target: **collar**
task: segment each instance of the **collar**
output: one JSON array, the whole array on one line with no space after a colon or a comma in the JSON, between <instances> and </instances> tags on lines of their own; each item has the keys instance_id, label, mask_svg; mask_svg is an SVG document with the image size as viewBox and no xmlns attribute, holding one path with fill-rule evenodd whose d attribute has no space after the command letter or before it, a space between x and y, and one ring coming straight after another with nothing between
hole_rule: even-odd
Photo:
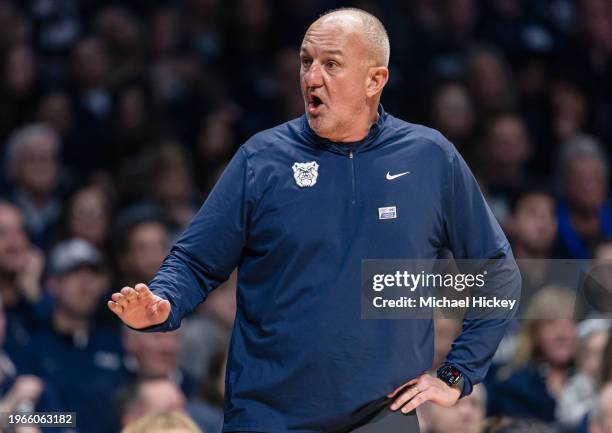
<instances>
[{"instance_id":1,"label":"collar","mask_svg":"<svg viewBox=\"0 0 612 433\"><path fill-rule=\"evenodd\" d=\"M364 151L377 145L376 139L380 134L389 115L384 110L380 103L378 109L378 118L371 126L366 136L361 140L353 142L335 142L317 135L309 126L307 118L305 114L301 116L302 130L303 135L311 145L339 154L348 155L351 151L354 153Z\"/></svg>"}]
</instances>

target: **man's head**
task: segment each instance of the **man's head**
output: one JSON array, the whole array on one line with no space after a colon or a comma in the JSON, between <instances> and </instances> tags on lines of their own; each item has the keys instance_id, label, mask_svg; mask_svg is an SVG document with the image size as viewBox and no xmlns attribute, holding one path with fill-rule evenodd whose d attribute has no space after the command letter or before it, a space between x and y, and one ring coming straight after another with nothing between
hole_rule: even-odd
<instances>
[{"instance_id":1,"label":"man's head","mask_svg":"<svg viewBox=\"0 0 612 433\"><path fill-rule=\"evenodd\" d=\"M607 186L609 173L609 163L601 145L596 139L587 135L577 134L563 144L560 157L560 167L565 197L573 210L580 213L594 214L599 212L608 194Z\"/></svg>"},{"instance_id":2,"label":"man's head","mask_svg":"<svg viewBox=\"0 0 612 433\"><path fill-rule=\"evenodd\" d=\"M347 8L332 11L323 15L309 27L304 37L300 52L300 80L305 109L309 124L317 135L335 141L356 141L364 137L375 116L381 93L388 79L389 41L385 28L376 17L359 9Z\"/></svg>"},{"instance_id":3,"label":"man's head","mask_svg":"<svg viewBox=\"0 0 612 433\"><path fill-rule=\"evenodd\" d=\"M55 308L74 318L83 319L91 318L107 285L107 277L102 268L103 260L100 252L88 242L77 237L60 243L53 248L50 256L48 285L50 293L56 298Z\"/></svg>"},{"instance_id":4,"label":"man's head","mask_svg":"<svg viewBox=\"0 0 612 433\"><path fill-rule=\"evenodd\" d=\"M120 424L124 426L146 415L170 411L174 411L185 412L186 399L183 393L180 389L173 381L163 378L154 378L148 379L139 379L125 386L119 390L116 396L116 403Z\"/></svg>"},{"instance_id":5,"label":"man's head","mask_svg":"<svg viewBox=\"0 0 612 433\"><path fill-rule=\"evenodd\" d=\"M521 248L522 253L537 256L549 253L556 239L557 223L555 212L555 198L547 189L534 186L521 189L516 193L512 200L512 213L509 224L513 246Z\"/></svg>"},{"instance_id":6,"label":"man's head","mask_svg":"<svg viewBox=\"0 0 612 433\"><path fill-rule=\"evenodd\" d=\"M612 383L608 383L601 389L590 417L589 418L589 433L612 433Z\"/></svg>"},{"instance_id":7,"label":"man's head","mask_svg":"<svg viewBox=\"0 0 612 433\"><path fill-rule=\"evenodd\" d=\"M11 180L29 193L39 196L47 196L53 191L59 178L60 160L60 139L57 133L46 124L30 124L16 131L9 137L6 147L6 171Z\"/></svg>"},{"instance_id":8,"label":"man's head","mask_svg":"<svg viewBox=\"0 0 612 433\"><path fill-rule=\"evenodd\" d=\"M178 330L176 331L161 333L148 333L138 332L125 327L122 340L127 353L136 359L140 374L145 377L150 377L167 376L176 371L179 367L179 359L181 347L180 335Z\"/></svg>"}]
</instances>

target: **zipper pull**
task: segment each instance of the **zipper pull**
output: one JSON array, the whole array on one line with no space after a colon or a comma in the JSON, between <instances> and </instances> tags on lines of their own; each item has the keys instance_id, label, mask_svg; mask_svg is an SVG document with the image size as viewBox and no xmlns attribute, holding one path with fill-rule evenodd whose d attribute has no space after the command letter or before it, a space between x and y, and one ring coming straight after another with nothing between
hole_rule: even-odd
<instances>
[{"instance_id":1,"label":"zipper pull","mask_svg":"<svg viewBox=\"0 0 612 433\"><path fill-rule=\"evenodd\" d=\"M353 151L350 151L349 154L349 158L352 159L353 159Z\"/></svg>"}]
</instances>

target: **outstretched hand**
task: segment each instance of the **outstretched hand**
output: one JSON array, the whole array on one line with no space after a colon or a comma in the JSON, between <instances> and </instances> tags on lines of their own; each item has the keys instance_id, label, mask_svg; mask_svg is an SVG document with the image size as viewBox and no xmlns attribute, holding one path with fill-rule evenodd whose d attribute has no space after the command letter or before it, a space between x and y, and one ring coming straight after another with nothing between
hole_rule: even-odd
<instances>
[{"instance_id":1,"label":"outstretched hand","mask_svg":"<svg viewBox=\"0 0 612 433\"><path fill-rule=\"evenodd\" d=\"M400 408L402 413L406 414L415 409L426 401L430 401L439 405L448 407L454 405L460 397L461 392L457 389L449 386L439 379L428 374L423 374L418 377L407 382L399 387L386 397L395 398L390 407L391 411L396 411Z\"/></svg>"},{"instance_id":2,"label":"outstretched hand","mask_svg":"<svg viewBox=\"0 0 612 433\"><path fill-rule=\"evenodd\" d=\"M107 304L110 310L116 314L126 325L138 329L163 323L168 319L171 307L170 302L152 293L146 284L141 283L133 287L125 287L119 292L113 293Z\"/></svg>"}]
</instances>

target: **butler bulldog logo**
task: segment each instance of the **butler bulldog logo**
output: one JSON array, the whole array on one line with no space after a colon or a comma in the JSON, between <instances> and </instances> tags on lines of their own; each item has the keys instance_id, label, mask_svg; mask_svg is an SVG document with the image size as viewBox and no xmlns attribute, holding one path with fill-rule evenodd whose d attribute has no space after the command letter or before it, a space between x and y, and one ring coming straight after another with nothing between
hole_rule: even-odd
<instances>
[{"instance_id":1,"label":"butler bulldog logo","mask_svg":"<svg viewBox=\"0 0 612 433\"><path fill-rule=\"evenodd\" d=\"M310 162L302 163L294 163L292 167L294 175L294 178L298 186L303 187L311 187L315 185L317 180L318 174L318 170L319 166L315 160Z\"/></svg>"}]
</instances>

